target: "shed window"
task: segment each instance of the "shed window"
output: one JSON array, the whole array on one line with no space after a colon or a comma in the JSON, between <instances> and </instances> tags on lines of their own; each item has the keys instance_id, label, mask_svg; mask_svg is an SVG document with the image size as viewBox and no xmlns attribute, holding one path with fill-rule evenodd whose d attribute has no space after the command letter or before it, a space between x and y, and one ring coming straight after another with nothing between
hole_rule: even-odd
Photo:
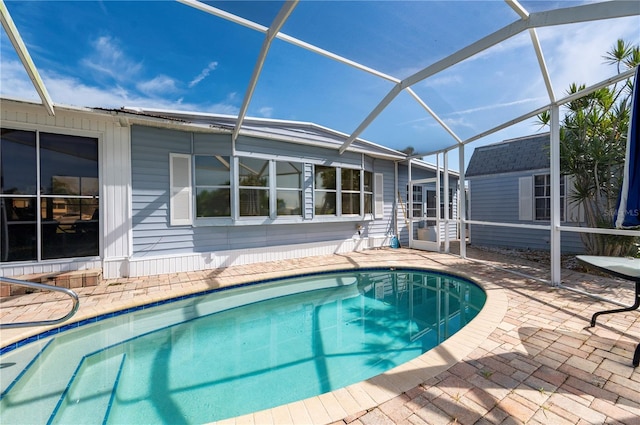
<instances>
[{"instance_id":1,"label":"shed window","mask_svg":"<svg viewBox=\"0 0 640 425\"><path fill-rule=\"evenodd\" d=\"M549 221L551 217L551 191L550 174L546 174L544 175L538 175L534 176L534 207L535 220ZM564 176L561 176L560 181L560 220L565 222L565 180Z\"/></svg>"}]
</instances>

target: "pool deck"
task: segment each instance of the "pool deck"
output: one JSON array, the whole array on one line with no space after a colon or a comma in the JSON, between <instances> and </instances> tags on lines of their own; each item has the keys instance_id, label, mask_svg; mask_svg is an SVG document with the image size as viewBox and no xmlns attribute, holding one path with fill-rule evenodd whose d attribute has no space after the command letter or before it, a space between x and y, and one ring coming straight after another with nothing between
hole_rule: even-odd
<instances>
[{"instance_id":1,"label":"pool deck","mask_svg":"<svg viewBox=\"0 0 640 425\"><path fill-rule=\"evenodd\" d=\"M596 327L588 328L591 315L597 311L616 308L616 304L595 299L579 292L553 287L541 280L523 277L523 273L543 279L549 279L548 266L484 252L470 252L470 256L483 261L464 260L458 256L405 249L380 249L352 253L229 267L222 269L139 278L106 280L94 287L77 288L81 305L73 321L112 311L213 288L265 279L326 270L383 266L405 266L427 268L456 274L473 279L488 291L487 305L469 325L436 348L375 378L326 394L253 414L218 422L222 424L463 424L640 424L640 368L632 368L633 351L640 340L640 311L600 316ZM71 301L58 294L36 293L0 299L0 319L1 323L58 318L67 313ZM633 283L563 269L562 280L565 286L592 293L630 305L633 300ZM1 330L0 346L5 346L42 330L42 328Z\"/></svg>"}]
</instances>

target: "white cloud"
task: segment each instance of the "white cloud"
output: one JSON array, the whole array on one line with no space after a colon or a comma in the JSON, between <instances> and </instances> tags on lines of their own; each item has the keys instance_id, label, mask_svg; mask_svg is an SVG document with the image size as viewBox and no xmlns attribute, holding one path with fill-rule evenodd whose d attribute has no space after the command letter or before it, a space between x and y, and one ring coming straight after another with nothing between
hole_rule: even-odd
<instances>
[{"instance_id":1,"label":"white cloud","mask_svg":"<svg viewBox=\"0 0 640 425\"><path fill-rule=\"evenodd\" d=\"M25 100L40 100L32 82L28 77L22 63L17 60L3 60L0 65L0 95Z\"/></svg>"},{"instance_id":2,"label":"white cloud","mask_svg":"<svg viewBox=\"0 0 640 425\"><path fill-rule=\"evenodd\" d=\"M458 75L451 75L447 76L439 76L441 77L436 76L426 79L423 86L432 87L432 88L436 87L449 86L462 84L463 80L462 76Z\"/></svg>"},{"instance_id":3,"label":"white cloud","mask_svg":"<svg viewBox=\"0 0 640 425\"><path fill-rule=\"evenodd\" d=\"M117 41L108 36L103 36L92 42L94 50L92 55L82 60L81 64L100 74L110 77L117 81L131 80L142 70L142 64L131 59L120 48Z\"/></svg>"},{"instance_id":4,"label":"white cloud","mask_svg":"<svg viewBox=\"0 0 640 425\"><path fill-rule=\"evenodd\" d=\"M151 80L146 81L136 84L136 88L145 94L150 95L158 95L175 93L178 91L175 80L167 76L163 75L159 75Z\"/></svg>"},{"instance_id":5,"label":"white cloud","mask_svg":"<svg viewBox=\"0 0 640 425\"><path fill-rule=\"evenodd\" d=\"M92 53L79 63L94 72L94 77L84 81L79 78L61 74L50 69L42 68L38 69L49 95L56 104L90 107L119 108L125 105L134 106L229 114L237 114L239 109L236 105L237 96L235 92L229 93L226 99L217 103L204 102L200 103L187 103L181 96L176 99L172 95L180 94L180 83L168 75L162 74L142 82L143 62L132 60L112 37L105 36L97 39L92 43ZM16 54L2 43L2 59L0 67L0 96L14 99L39 102L40 98ZM210 62L201 75L201 80L217 67L217 62ZM270 112L265 108L264 113Z\"/></svg>"},{"instance_id":6,"label":"white cloud","mask_svg":"<svg viewBox=\"0 0 640 425\"><path fill-rule=\"evenodd\" d=\"M557 97L562 97L569 85L574 82L590 85L601 81L611 76L616 72L613 65L605 64L603 57L611 48L619 37L630 43L638 44L640 40L638 29L639 17L634 17L609 21L591 22L583 24L553 28L540 29L541 42L554 89Z\"/></svg>"},{"instance_id":7,"label":"white cloud","mask_svg":"<svg viewBox=\"0 0 640 425\"><path fill-rule=\"evenodd\" d=\"M263 107L259 109L258 112L260 115L261 116L265 118L269 118L272 117L274 109L273 107Z\"/></svg>"},{"instance_id":8,"label":"white cloud","mask_svg":"<svg viewBox=\"0 0 640 425\"><path fill-rule=\"evenodd\" d=\"M184 103L182 98L175 100L157 96L137 93L119 84L104 88L85 84L75 78L62 76L41 69L40 73L47 89L54 103L58 104L88 107L119 108L123 106L135 106L164 109L171 109L236 115L239 109L231 100L234 96L233 92L225 102L213 103ZM16 60L10 61L3 58L0 76L0 96L15 99L41 101L20 62Z\"/></svg>"},{"instance_id":9,"label":"white cloud","mask_svg":"<svg viewBox=\"0 0 640 425\"><path fill-rule=\"evenodd\" d=\"M519 99L514 101L501 103L492 104L464 110L453 111L450 115L465 115L472 114L478 112L485 111L489 111L501 108L506 108L517 105L538 102L542 100L546 100L546 97L539 97L535 98Z\"/></svg>"},{"instance_id":10,"label":"white cloud","mask_svg":"<svg viewBox=\"0 0 640 425\"><path fill-rule=\"evenodd\" d=\"M188 85L189 89L197 85L198 84L207 77L209 76L210 72L216 69L218 65L218 62L214 61L212 62L211 62L201 71L199 75L194 78Z\"/></svg>"}]
</instances>

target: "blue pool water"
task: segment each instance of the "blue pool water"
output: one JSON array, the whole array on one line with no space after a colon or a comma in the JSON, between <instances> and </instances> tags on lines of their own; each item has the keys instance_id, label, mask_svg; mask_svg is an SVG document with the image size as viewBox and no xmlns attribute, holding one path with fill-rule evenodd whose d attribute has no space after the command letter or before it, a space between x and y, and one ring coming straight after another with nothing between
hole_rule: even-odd
<instances>
[{"instance_id":1,"label":"blue pool water","mask_svg":"<svg viewBox=\"0 0 640 425\"><path fill-rule=\"evenodd\" d=\"M486 300L484 292L473 283L450 275L414 270L371 270L315 275L250 285L189 298L100 320L22 345L0 357L0 423L114 423L204 423L257 411L327 392L367 379L408 361L431 349L452 335L477 315Z\"/></svg>"}]
</instances>

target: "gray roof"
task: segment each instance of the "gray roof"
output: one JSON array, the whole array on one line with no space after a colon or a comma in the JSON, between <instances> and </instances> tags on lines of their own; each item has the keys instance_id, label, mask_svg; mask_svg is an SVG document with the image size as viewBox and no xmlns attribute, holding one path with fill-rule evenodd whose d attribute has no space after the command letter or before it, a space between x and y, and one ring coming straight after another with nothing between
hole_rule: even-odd
<instances>
[{"instance_id":1,"label":"gray roof","mask_svg":"<svg viewBox=\"0 0 640 425\"><path fill-rule=\"evenodd\" d=\"M312 123L306 122L249 117L245 117L240 135L252 136L292 142L320 145L327 148L339 149L347 138L348 135L335 130ZM169 120L177 120L183 122L231 132L237 123L237 116L206 113L188 112L128 107L124 107L120 111L148 116L153 116ZM347 150L365 153L370 156L399 161L407 160L407 154L357 137ZM412 166L430 170L437 170L435 165L414 157ZM449 174L456 179L460 175L456 170L449 170Z\"/></svg>"},{"instance_id":2,"label":"gray roof","mask_svg":"<svg viewBox=\"0 0 640 425\"><path fill-rule=\"evenodd\" d=\"M508 140L498 143L475 148L466 171L466 176L468 177L489 175L512 172L550 168L549 150L550 138L549 133L545 133Z\"/></svg>"},{"instance_id":3,"label":"gray roof","mask_svg":"<svg viewBox=\"0 0 640 425\"><path fill-rule=\"evenodd\" d=\"M305 122L249 117L245 117L240 131L240 135L266 138L302 144L315 144L328 148L339 149L348 138L347 134L312 123ZM238 116L216 114L131 107L124 107L119 111L144 116L161 118L167 120L175 120L189 124L202 126L208 129L216 129L223 131L232 132L238 121ZM408 156L404 153L357 137L347 150L349 151L365 153L371 156L403 161Z\"/></svg>"}]
</instances>

